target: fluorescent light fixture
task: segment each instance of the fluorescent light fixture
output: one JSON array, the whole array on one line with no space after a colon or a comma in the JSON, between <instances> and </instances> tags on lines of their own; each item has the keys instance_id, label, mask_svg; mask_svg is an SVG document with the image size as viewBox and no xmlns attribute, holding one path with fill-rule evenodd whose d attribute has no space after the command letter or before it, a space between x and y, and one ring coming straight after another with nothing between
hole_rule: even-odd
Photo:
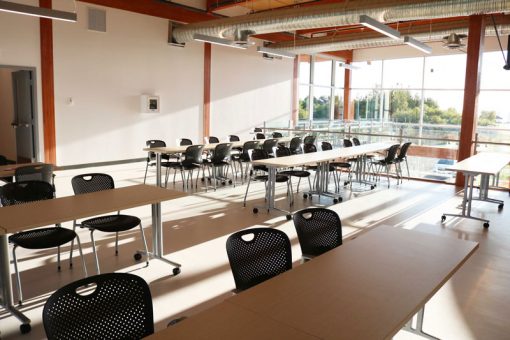
<instances>
[{"instance_id":1,"label":"fluorescent light fixture","mask_svg":"<svg viewBox=\"0 0 510 340\"><path fill-rule=\"evenodd\" d=\"M354 70L359 69L359 67L351 65L352 64L348 64L341 62L339 63L339 67L346 68L344 69Z\"/></svg>"},{"instance_id":2,"label":"fluorescent light fixture","mask_svg":"<svg viewBox=\"0 0 510 340\"><path fill-rule=\"evenodd\" d=\"M205 35L196 33L193 35L193 39L197 41L205 42L218 45L224 46L241 49L245 49L248 47L244 45L240 45L233 41L226 39L215 37Z\"/></svg>"},{"instance_id":3,"label":"fluorescent light fixture","mask_svg":"<svg viewBox=\"0 0 510 340\"><path fill-rule=\"evenodd\" d=\"M296 57L296 54L290 52L264 47L259 46L258 48L257 46L257 52L280 57L292 59Z\"/></svg>"},{"instance_id":4,"label":"fluorescent light fixture","mask_svg":"<svg viewBox=\"0 0 510 340\"><path fill-rule=\"evenodd\" d=\"M385 25L374 19L366 15L360 15L359 19L361 24L372 29L381 33L393 39L398 40L400 39L400 32L390 27Z\"/></svg>"},{"instance_id":5,"label":"fluorescent light fixture","mask_svg":"<svg viewBox=\"0 0 510 340\"><path fill-rule=\"evenodd\" d=\"M409 36L405 36L404 39L404 43L417 49L425 53L429 54L432 52L432 48L426 44L413 38Z\"/></svg>"},{"instance_id":6,"label":"fluorescent light fixture","mask_svg":"<svg viewBox=\"0 0 510 340\"><path fill-rule=\"evenodd\" d=\"M46 8L32 6L21 4L0 0L0 11L6 12L26 15L51 19L73 22L77 22L77 14L73 12L68 12Z\"/></svg>"}]
</instances>

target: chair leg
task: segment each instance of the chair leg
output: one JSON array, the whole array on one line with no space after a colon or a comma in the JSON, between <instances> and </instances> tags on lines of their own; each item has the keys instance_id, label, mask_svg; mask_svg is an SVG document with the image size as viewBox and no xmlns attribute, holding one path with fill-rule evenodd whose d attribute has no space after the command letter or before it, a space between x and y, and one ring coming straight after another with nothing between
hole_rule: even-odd
<instances>
[{"instance_id":1,"label":"chair leg","mask_svg":"<svg viewBox=\"0 0 510 340\"><path fill-rule=\"evenodd\" d=\"M408 175L408 180L410 180L410 175L409 168L408 164L407 157L405 157L405 161Z\"/></svg>"},{"instance_id":2,"label":"chair leg","mask_svg":"<svg viewBox=\"0 0 510 340\"><path fill-rule=\"evenodd\" d=\"M148 248L145 236L142 224L141 222L140 225L139 224L141 234L144 247L146 256L146 261L147 267L149 264L149 258L148 254L149 254ZM197 179L199 177L198 175Z\"/></svg>"},{"instance_id":3,"label":"chair leg","mask_svg":"<svg viewBox=\"0 0 510 340\"><path fill-rule=\"evenodd\" d=\"M93 251L95 258L96 265L96 269L98 276L100 273L100 271L98 257L95 242L93 235L94 231L93 228L90 233L92 245Z\"/></svg>"},{"instance_id":4,"label":"chair leg","mask_svg":"<svg viewBox=\"0 0 510 340\"><path fill-rule=\"evenodd\" d=\"M146 165L145 173L144 178L144 183L143 181L144 185L146 183L146 179L147 175L149 162L147 162Z\"/></svg>"},{"instance_id":5,"label":"chair leg","mask_svg":"<svg viewBox=\"0 0 510 340\"><path fill-rule=\"evenodd\" d=\"M74 238L71 242L70 248L69 263L70 268L72 268L73 263L72 260L73 252L74 242ZM76 234L76 220L74 220L73 223L73 230Z\"/></svg>"},{"instance_id":6,"label":"chair leg","mask_svg":"<svg viewBox=\"0 0 510 340\"><path fill-rule=\"evenodd\" d=\"M18 267L17 259L16 254L16 250L17 246L15 245L13 248L13 260L16 277L18 292L18 299L19 305L22 305L22 301L23 301L21 284L20 275Z\"/></svg>"},{"instance_id":7,"label":"chair leg","mask_svg":"<svg viewBox=\"0 0 510 340\"><path fill-rule=\"evenodd\" d=\"M83 254L80 240L78 235L76 233L76 238L78 246L79 253L82 261L83 270L84 270L85 277L88 277L88 272L86 266L85 260ZM73 241L74 243L74 238Z\"/></svg>"},{"instance_id":8,"label":"chair leg","mask_svg":"<svg viewBox=\"0 0 510 340\"><path fill-rule=\"evenodd\" d=\"M115 256L118 256L118 246L119 234L120 233L116 232L115 250Z\"/></svg>"},{"instance_id":9,"label":"chair leg","mask_svg":"<svg viewBox=\"0 0 510 340\"><path fill-rule=\"evenodd\" d=\"M251 181L251 175L248 180L248 182L244 198L243 206L246 207L246 201L249 188Z\"/></svg>"},{"instance_id":10,"label":"chair leg","mask_svg":"<svg viewBox=\"0 0 510 340\"><path fill-rule=\"evenodd\" d=\"M388 188L390 188L390 184L389 171L389 166L390 165L386 164L386 171L388 184Z\"/></svg>"},{"instance_id":11,"label":"chair leg","mask_svg":"<svg viewBox=\"0 0 510 340\"><path fill-rule=\"evenodd\" d=\"M57 246L57 267L59 273L61 271L60 256L60 246Z\"/></svg>"}]
</instances>

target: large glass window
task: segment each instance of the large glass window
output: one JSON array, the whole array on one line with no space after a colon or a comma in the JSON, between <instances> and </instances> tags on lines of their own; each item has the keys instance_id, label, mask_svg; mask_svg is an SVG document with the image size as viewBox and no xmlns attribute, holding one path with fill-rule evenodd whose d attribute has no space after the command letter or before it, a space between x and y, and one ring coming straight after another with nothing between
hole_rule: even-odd
<instances>
[{"instance_id":1,"label":"large glass window","mask_svg":"<svg viewBox=\"0 0 510 340\"><path fill-rule=\"evenodd\" d=\"M330 120L331 104L331 89L329 88L315 86L313 92L314 96L313 107L313 116L314 120Z\"/></svg>"},{"instance_id":2,"label":"large glass window","mask_svg":"<svg viewBox=\"0 0 510 340\"><path fill-rule=\"evenodd\" d=\"M418 89L422 87L423 58L410 58L406 59L401 59L384 61L383 88L410 89Z\"/></svg>"},{"instance_id":3,"label":"large glass window","mask_svg":"<svg viewBox=\"0 0 510 340\"><path fill-rule=\"evenodd\" d=\"M314 79L313 84L316 85L331 86L332 82L332 60L326 60L316 56L314 64L314 70L313 75Z\"/></svg>"},{"instance_id":4,"label":"large glass window","mask_svg":"<svg viewBox=\"0 0 510 340\"><path fill-rule=\"evenodd\" d=\"M452 55L429 57L425 58L424 87L427 89L452 89L463 90L465 83L466 61L466 54L459 54L457 55Z\"/></svg>"}]
</instances>

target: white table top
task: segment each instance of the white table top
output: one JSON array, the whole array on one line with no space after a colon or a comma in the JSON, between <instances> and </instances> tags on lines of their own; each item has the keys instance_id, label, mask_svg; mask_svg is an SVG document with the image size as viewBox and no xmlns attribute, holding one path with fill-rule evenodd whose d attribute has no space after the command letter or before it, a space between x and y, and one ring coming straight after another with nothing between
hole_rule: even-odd
<instances>
[{"instance_id":1,"label":"white table top","mask_svg":"<svg viewBox=\"0 0 510 340\"><path fill-rule=\"evenodd\" d=\"M170 146L164 147L148 148L144 148L143 151L163 154L167 154L184 153L190 145L183 146ZM223 143L231 143L233 148L242 147L246 141L238 141L236 142L220 142ZM198 145L204 145L204 150L213 150L219 143L214 143L212 144L195 144ZM286 143L291 141L292 137L284 137L280 138L275 138L280 143ZM257 140L262 144L265 140Z\"/></svg>"},{"instance_id":2,"label":"white table top","mask_svg":"<svg viewBox=\"0 0 510 340\"><path fill-rule=\"evenodd\" d=\"M492 152L483 152L470 157L461 161L454 165L450 167L446 168L446 170L453 171L459 171L464 173L483 174L495 175L501 171L506 165L510 163L510 153Z\"/></svg>"},{"instance_id":3,"label":"white table top","mask_svg":"<svg viewBox=\"0 0 510 340\"><path fill-rule=\"evenodd\" d=\"M352 147L335 149L326 151L319 151L312 153L303 154L253 161L253 165L264 165L269 167L280 168L291 167L310 164L338 159L341 158L350 158L365 154L386 150L393 144L390 143L371 143Z\"/></svg>"}]
</instances>

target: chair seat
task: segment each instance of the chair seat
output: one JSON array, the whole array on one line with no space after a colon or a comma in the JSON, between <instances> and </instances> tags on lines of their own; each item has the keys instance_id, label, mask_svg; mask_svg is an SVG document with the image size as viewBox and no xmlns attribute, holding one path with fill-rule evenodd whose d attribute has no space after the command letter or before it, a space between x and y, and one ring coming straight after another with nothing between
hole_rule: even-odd
<instances>
[{"instance_id":1,"label":"chair seat","mask_svg":"<svg viewBox=\"0 0 510 340\"><path fill-rule=\"evenodd\" d=\"M351 166L351 164L346 162L332 162L329 164L335 167L346 168L350 168Z\"/></svg>"},{"instance_id":2,"label":"chair seat","mask_svg":"<svg viewBox=\"0 0 510 340\"><path fill-rule=\"evenodd\" d=\"M20 232L9 236L9 241L15 245L29 249L43 249L57 247L72 241L76 237L76 233L72 230L58 227L51 227L47 228L43 228Z\"/></svg>"},{"instance_id":3,"label":"chair seat","mask_svg":"<svg viewBox=\"0 0 510 340\"><path fill-rule=\"evenodd\" d=\"M129 215L107 215L89 219L82 222L82 226L92 229L98 230L104 232L119 232L128 230L138 226L142 221L137 217Z\"/></svg>"},{"instance_id":4,"label":"chair seat","mask_svg":"<svg viewBox=\"0 0 510 340\"><path fill-rule=\"evenodd\" d=\"M304 177L308 177L310 176L310 172L302 170L285 170L287 171L282 171L278 174L304 178Z\"/></svg>"},{"instance_id":5,"label":"chair seat","mask_svg":"<svg viewBox=\"0 0 510 340\"><path fill-rule=\"evenodd\" d=\"M314 166L316 165L312 166L308 166L305 168L312 170L317 170L318 168L318 166ZM336 170L334 166L331 163L329 166L329 171L331 171L331 172Z\"/></svg>"}]
</instances>

